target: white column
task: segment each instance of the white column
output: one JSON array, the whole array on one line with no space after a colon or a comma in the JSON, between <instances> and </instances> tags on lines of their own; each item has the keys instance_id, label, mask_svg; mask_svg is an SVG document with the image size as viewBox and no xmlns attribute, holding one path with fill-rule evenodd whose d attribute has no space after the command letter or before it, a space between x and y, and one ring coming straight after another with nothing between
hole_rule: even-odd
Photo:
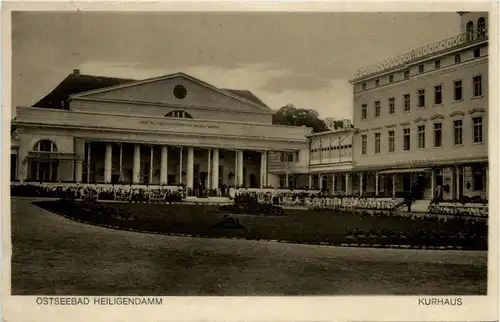
<instances>
[{"instance_id":1,"label":"white column","mask_svg":"<svg viewBox=\"0 0 500 322\"><path fill-rule=\"evenodd\" d=\"M161 149L161 159L160 178L160 183L161 185L168 184L168 147L166 146L162 146Z\"/></svg>"},{"instance_id":2,"label":"white column","mask_svg":"<svg viewBox=\"0 0 500 322\"><path fill-rule=\"evenodd\" d=\"M207 189L211 189L211 149L208 149L208 153L207 158L208 158L207 163L207 170L206 187Z\"/></svg>"},{"instance_id":3,"label":"white column","mask_svg":"<svg viewBox=\"0 0 500 322\"><path fill-rule=\"evenodd\" d=\"M79 139L75 140L75 154L76 158L75 163L75 182L80 183L82 182L83 168L83 163L85 148L85 141L81 140L82 139ZM17 166L16 169L17 171Z\"/></svg>"},{"instance_id":4,"label":"white column","mask_svg":"<svg viewBox=\"0 0 500 322\"><path fill-rule=\"evenodd\" d=\"M379 173L377 172L375 172L375 195L378 196L379 190Z\"/></svg>"},{"instance_id":5,"label":"white column","mask_svg":"<svg viewBox=\"0 0 500 322\"><path fill-rule=\"evenodd\" d=\"M264 169L265 176L264 174L264 186L267 186L268 184L268 153L269 155L268 151L265 151L264 154L265 158Z\"/></svg>"},{"instance_id":6,"label":"white column","mask_svg":"<svg viewBox=\"0 0 500 322\"><path fill-rule=\"evenodd\" d=\"M181 145L180 149L179 158L180 159L179 164L179 183L182 184L183 182L183 174L182 176L183 168L183 148Z\"/></svg>"},{"instance_id":7,"label":"white column","mask_svg":"<svg viewBox=\"0 0 500 322\"><path fill-rule=\"evenodd\" d=\"M332 194L334 194L336 190L336 175L334 172L332 175Z\"/></svg>"},{"instance_id":8,"label":"white column","mask_svg":"<svg viewBox=\"0 0 500 322\"><path fill-rule=\"evenodd\" d=\"M237 171L238 169L238 185L241 186L243 185L243 161L244 163L243 156L243 152L244 151L241 150L237 151L238 157L238 166Z\"/></svg>"},{"instance_id":9,"label":"white column","mask_svg":"<svg viewBox=\"0 0 500 322\"><path fill-rule=\"evenodd\" d=\"M345 195L348 195L349 187L349 179L350 173L346 173L345 176Z\"/></svg>"},{"instance_id":10,"label":"white column","mask_svg":"<svg viewBox=\"0 0 500 322\"><path fill-rule=\"evenodd\" d=\"M138 184L141 182L140 165L140 144L135 144L134 147L133 167L133 182L134 184Z\"/></svg>"},{"instance_id":11,"label":"white column","mask_svg":"<svg viewBox=\"0 0 500 322\"><path fill-rule=\"evenodd\" d=\"M392 192L393 198L395 197L396 187L396 176L394 173L392 176Z\"/></svg>"},{"instance_id":12,"label":"white column","mask_svg":"<svg viewBox=\"0 0 500 322\"><path fill-rule=\"evenodd\" d=\"M104 174L104 181L105 183L109 183L111 182L112 170L112 143L107 143L106 146L105 155Z\"/></svg>"},{"instance_id":13,"label":"white column","mask_svg":"<svg viewBox=\"0 0 500 322\"><path fill-rule=\"evenodd\" d=\"M323 185L322 174L318 174L318 182L319 190L322 191L323 189Z\"/></svg>"},{"instance_id":14,"label":"white column","mask_svg":"<svg viewBox=\"0 0 500 322\"><path fill-rule=\"evenodd\" d=\"M436 176L435 169L432 169L431 172L431 201L436 195L436 181L435 183Z\"/></svg>"},{"instance_id":15,"label":"white column","mask_svg":"<svg viewBox=\"0 0 500 322\"><path fill-rule=\"evenodd\" d=\"M285 174L285 188L289 188L289 176L287 171Z\"/></svg>"},{"instance_id":16,"label":"white column","mask_svg":"<svg viewBox=\"0 0 500 322\"><path fill-rule=\"evenodd\" d=\"M186 187L192 189L193 189L194 161L194 147L190 146L189 148L188 146L187 161L187 180Z\"/></svg>"},{"instance_id":17,"label":"white column","mask_svg":"<svg viewBox=\"0 0 500 322\"><path fill-rule=\"evenodd\" d=\"M91 143L89 140L87 148L87 183L90 183L90 179L91 163Z\"/></svg>"},{"instance_id":18,"label":"white column","mask_svg":"<svg viewBox=\"0 0 500 322\"><path fill-rule=\"evenodd\" d=\"M363 193L363 172L360 172L359 177L359 185L360 189L359 194L361 197Z\"/></svg>"},{"instance_id":19,"label":"white column","mask_svg":"<svg viewBox=\"0 0 500 322\"><path fill-rule=\"evenodd\" d=\"M212 183L211 185L212 189L218 189L219 187L219 151L218 147L213 149L212 158L212 169L213 167L212 176Z\"/></svg>"},{"instance_id":20,"label":"white column","mask_svg":"<svg viewBox=\"0 0 500 322\"><path fill-rule=\"evenodd\" d=\"M265 169L264 171L265 161L265 152L261 152L261 156L260 171L260 189L262 189L264 185Z\"/></svg>"},{"instance_id":21,"label":"white column","mask_svg":"<svg viewBox=\"0 0 500 322\"><path fill-rule=\"evenodd\" d=\"M119 159L119 182L122 182L123 180L123 145L121 142L119 145L120 147L119 152L120 150Z\"/></svg>"},{"instance_id":22,"label":"white column","mask_svg":"<svg viewBox=\"0 0 500 322\"><path fill-rule=\"evenodd\" d=\"M455 187L454 192L455 190L455 194L454 198L457 199L459 198L459 196L460 176L459 169L460 169L457 165L455 168L456 178Z\"/></svg>"},{"instance_id":23,"label":"white column","mask_svg":"<svg viewBox=\"0 0 500 322\"><path fill-rule=\"evenodd\" d=\"M148 178L149 176L149 183L147 183L151 185L153 183L154 165L154 147L152 144L150 147L150 164Z\"/></svg>"},{"instance_id":24,"label":"white column","mask_svg":"<svg viewBox=\"0 0 500 322\"><path fill-rule=\"evenodd\" d=\"M309 174L309 179L308 186L309 184L309 189L312 189L312 174Z\"/></svg>"}]
</instances>

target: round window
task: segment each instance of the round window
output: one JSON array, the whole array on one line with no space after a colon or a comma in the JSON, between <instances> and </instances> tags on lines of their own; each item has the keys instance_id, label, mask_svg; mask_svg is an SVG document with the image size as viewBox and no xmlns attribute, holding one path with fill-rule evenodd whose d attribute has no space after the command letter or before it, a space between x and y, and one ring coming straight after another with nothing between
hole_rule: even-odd
<instances>
[{"instance_id":1,"label":"round window","mask_svg":"<svg viewBox=\"0 0 500 322\"><path fill-rule=\"evenodd\" d=\"M182 85L176 85L173 92L174 96L178 99L183 99L186 97L187 93L187 92L186 88Z\"/></svg>"}]
</instances>

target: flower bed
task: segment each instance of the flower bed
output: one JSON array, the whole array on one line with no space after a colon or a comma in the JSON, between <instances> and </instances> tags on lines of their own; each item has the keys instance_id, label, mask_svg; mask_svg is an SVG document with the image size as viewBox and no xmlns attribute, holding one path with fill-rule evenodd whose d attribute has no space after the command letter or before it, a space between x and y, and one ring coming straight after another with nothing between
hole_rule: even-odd
<instances>
[{"instance_id":1,"label":"flower bed","mask_svg":"<svg viewBox=\"0 0 500 322\"><path fill-rule=\"evenodd\" d=\"M441 203L439 204L431 204L428 209L428 212L434 214L439 214L452 215L465 216L484 217L488 217L488 206L484 206L480 204L462 204L454 203L456 204L450 203Z\"/></svg>"}]
</instances>

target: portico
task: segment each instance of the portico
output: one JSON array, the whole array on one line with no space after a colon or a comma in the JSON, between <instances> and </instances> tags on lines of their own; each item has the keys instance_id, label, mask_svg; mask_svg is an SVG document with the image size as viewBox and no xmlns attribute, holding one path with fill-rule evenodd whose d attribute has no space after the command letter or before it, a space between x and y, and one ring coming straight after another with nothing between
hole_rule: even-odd
<instances>
[{"instance_id":1,"label":"portico","mask_svg":"<svg viewBox=\"0 0 500 322\"><path fill-rule=\"evenodd\" d=\"M98 88L81 93L68 93L64 99L68 104L53 104L59 97L54 98L56 90L33 107L17 107L16 117L12 122L19 145L17 152L17 180L22 181L44 181L107 184L158 185L182 185L189 189L216 189L232 187L264 187L269 183L268 154L272 151L298 151L307 149L308 141L306 136L312 129L304 127L272 125L272 111L249 91L223 90L181 73L143 81L138 81L102 88ZM74 74L63 82L71 82L71 78L93 77ZM46 157L43 161L38 156L42 154ZM63 88L72 87L67 84Z\"/></svg>"}]
</instances>

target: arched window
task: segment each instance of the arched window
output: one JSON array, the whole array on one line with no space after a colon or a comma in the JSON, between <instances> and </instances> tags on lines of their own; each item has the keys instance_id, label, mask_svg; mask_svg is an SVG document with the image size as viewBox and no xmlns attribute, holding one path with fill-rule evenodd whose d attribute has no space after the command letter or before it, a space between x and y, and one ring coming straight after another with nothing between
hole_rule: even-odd
<instances>
[{"instance_id":1,"label":"arched window","mask_svg":"<svg viewBox=\"0 0 500 322\"><path fill-rule=\"evenodd\" d=\"M486 37L486 22L484 17L480 17L478 20L477 27L477 37L480 39Z\"/></svg>"},{"instance_id":2,"label":"arched window","mask_svg":"<svg viewBox=\"0 0 500 322\"><path fill-rule=\"evenodd\" d=\"M172 111L166 114L165 117L182 118L192 118L192 116L188 113L184 111L180 111L176 110L178 111Z\"/></svg>"},{"instance_id":3,"label":"arched window","mask_svg":"<svg viewBox=\"0 0 500 322\"><path fill-rule=\"evenodd\" d=\"M33 149L33 151L40 152L57 152L57 147L52 141L48 140L39 140L35 145Z\"/></svg>"},{"instance_id":4,"label":"arched window","mask_svg":"<svg viewBox=\"0 0 500 322\"><path fill-rule=\"evenodd\" d=\"M466 40L469 41L473 40L474 36L474 23L471 21L469 21L466 26Z\"/></svg>"}]
</instances>

